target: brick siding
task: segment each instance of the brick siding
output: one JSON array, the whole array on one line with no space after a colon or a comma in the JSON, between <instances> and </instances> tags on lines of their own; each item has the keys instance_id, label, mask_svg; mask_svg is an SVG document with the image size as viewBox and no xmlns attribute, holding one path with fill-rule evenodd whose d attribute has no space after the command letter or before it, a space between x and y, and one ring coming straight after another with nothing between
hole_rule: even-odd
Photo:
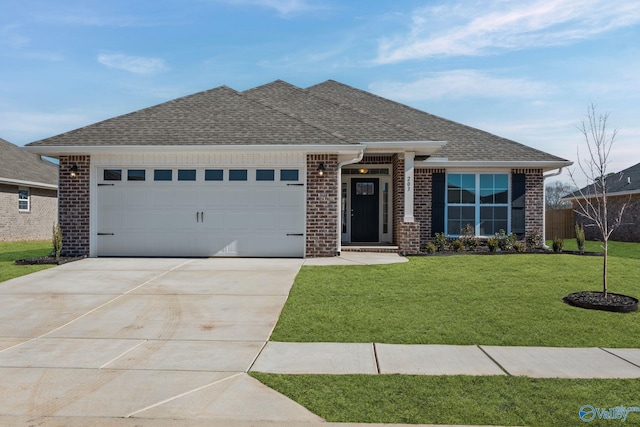
<instances>
[{"instance_id":1,"label":"brick siding","mask_svg":"<svg viewBox=\"0 0 640 427\"><path fill-rule=\"evenodd\" d=\"M50 240L52 236L52 229L57 220L57 190L35 188L31 187L0 184L0 241L41 240ZM18 188L25 188L29 190L30 204L30 211L19 211L18 204Z\"/></svg>"},{"instance_id":2,"label":"brick siding","mask_svg":"<svg viewBox=\"0 0 640 427\"><path fill-rule=\"evenodd\" d=\"M306 257L330 257L338 255L338 221L339 217L338 204L338 186L337 182L338 168L338 156L334 154L309 154L307 158L307 177L306 252ZM318 174L319 163L324 163L326 169L322 177Z\"/></svg>"},{"instance_id":3,"label":"brick siding","mask_svg":"<svg viewBox=\"0 0 640 427\"><path fill-rule=\"evenodd\" d=\"M90 156L61 156L59 166L59 222L63 236L63 245L62 252L64 256L74 256L89 255L90 239ZM77 177L71 178L69 170L73 164L78 166Z\"/></svg>"}]
</instances>

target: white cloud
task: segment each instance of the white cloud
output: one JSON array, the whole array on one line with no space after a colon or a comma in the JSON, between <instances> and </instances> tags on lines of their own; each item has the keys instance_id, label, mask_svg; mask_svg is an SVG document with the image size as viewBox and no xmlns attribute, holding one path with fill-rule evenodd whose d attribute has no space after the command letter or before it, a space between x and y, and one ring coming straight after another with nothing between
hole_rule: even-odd
<instances>
[{"instance_id":1,"label":"white cloud","mask_svg":"<svg viewBox=\"0 0 640 427\"><path fill-rule=\"evenodd\" d=\"M159 58L132 56L117 53L115 54L99 54L97 58L98 62L108 67L128 71L136 74L147 75L157 74L167 69L167 67L163 59Z\"/></svg>"},{"instance_id":2,"label":"white cloud","mask_svg":"<svg viewBox=\"0 0 640 427\"><path fill-rule=\"evenodd\" d=\"M402 101L412 101L429 99L452 98L468 98L472 97L487 98L530 98L543 97L554 91L544 83L518 78L501 78L493 77L475 70L454 70L446 72L431 73L420 79L410 82L382 82L370 84L369 89L380 96Z\"/></svg>"},{"instance_id":3,"label":"white cloud","mask_svg":"<svg viewBox=\"0 0 640 427\"><path fill-rule=\"evenodd\" d=\"M607 0L525 0L515 1L507 0L488 2L469 2L464 0L413 10L409 34L382 39L379 44L377 63L393 63L436 56L465 56L484 55L506 50L518 50L533 47L562 45L589 38L601 33L640 23L640 3L636 0L618 0L614 2Z\"/></svg>"}]
</instances>

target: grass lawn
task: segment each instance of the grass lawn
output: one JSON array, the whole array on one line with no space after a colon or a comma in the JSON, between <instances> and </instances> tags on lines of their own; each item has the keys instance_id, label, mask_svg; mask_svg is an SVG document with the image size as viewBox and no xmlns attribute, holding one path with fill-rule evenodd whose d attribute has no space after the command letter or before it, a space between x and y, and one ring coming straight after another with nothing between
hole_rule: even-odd
<instances>
[{"instance_id":1,"label":"grass lawn","mask_svg":"<svg viewBox=\"0 0 640 427\"><path fill-rule=\"evenodd\" d=\"M583 310L566 305L560 299L570 292L601 288L602 258L590 256L528 254L496 256L481 255L414 257L406 264L372 266L302 267L271 340L301 341L464 344L551 346L578 346L639 347L640 313L622 314ZM584 425L577 412L584 405L603 408L640 406L640 381L615 379L600 380L538 379L507 376L315 375L284 375L252 373L255 378L296 401L330 422L555 426ZM640 296L640 244L612 242L609 253L609 290L614 292ZM624 425L640 425L640 413L630 413ZM621 421L596 419L589 425L602 426ZM598 242L587 242L587 251L602 251ZM576 249L575 241L566 240L565 250Z\"/></svg>"},{"instance_id":2,"label":"grass lawn","mask_svg":"<svg viewBox=\"0 0 640 427\"><path fill-rule=\"evenodd\" d=\"M474 255L411 257L409 263L371 266L302 267L271 339L275 341L365 342L421 344L469 344L531 346L591 347L639 347L640 313L622 314L580 309L562 303L563 296L576 291L601 289L602 257L561 254L521 254L517 255ZM640 293L640 245L611 242L609 263L609 291L639 297ZM588 250L598 250L598 242L589 242ZM566 241L568 250L572 241Z\"/></svg>"},{"instance_id":3,"label":"grass lawn","mask_svg":"<svg viewBox=\"0 0 640 427\"><path fill-rule=\"evenodd\" d=\"M0 282L31 273L52 267L52 265L37 265L19 266L14 264L15 260L21 259L48 255L52 250L52 243L49 241L27 241L25 242L0 242Z\"/></svg>"},{"instance_id":4,"label":"grass lawn","mask_svg":"<svg viewBox=\"0 0 640 427\"><path fill-rule=\"evenodd\" d=\"M627 380L595 380L533 379L521 377L501 377L377 375L282 375L251 373L254 377L278 391L292 398L313 412L331 422L438 424L567 426L584 425L577 414L583 405L591 405L597 408L610 408L620 406L639 406L640 383L637 379ZM624 425L640 425L640 413L630 413ZM600 420L596 418L589 425L599 426L620 424L621 420Z\"/></svg>"}]
</instances>

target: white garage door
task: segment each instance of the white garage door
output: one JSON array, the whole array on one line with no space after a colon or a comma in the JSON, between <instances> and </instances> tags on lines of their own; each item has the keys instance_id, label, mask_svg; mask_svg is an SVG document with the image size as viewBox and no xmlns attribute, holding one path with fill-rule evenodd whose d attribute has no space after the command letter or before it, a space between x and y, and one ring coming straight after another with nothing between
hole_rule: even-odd
<instances>
[{"instance_id":1,"label":"white garage door","mask_svg":"<svg viewBox=\"0 0 640 427\"><path fill-rule=\"evenodd\" d=\"M97 256L216 256L303 257L305 248L305 190L300 169L260 168L106 168L98 170L97 207Z\"/></svg>"}]
</instances>

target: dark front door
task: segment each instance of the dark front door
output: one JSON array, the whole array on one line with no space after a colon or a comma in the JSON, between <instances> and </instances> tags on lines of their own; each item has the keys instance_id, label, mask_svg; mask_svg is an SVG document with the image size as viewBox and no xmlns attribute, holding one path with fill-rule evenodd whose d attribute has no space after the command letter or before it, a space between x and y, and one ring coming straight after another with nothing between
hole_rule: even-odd
<instances>
[{"instance_id":1,"label":"dark front door","mask_svg":"<svg viewBox=\"0 0 640 427\"><path fill-rule=\"evenodd\" d=\"M351 242L379 242L379 195L379 178L354 178L351 182Z\"/></svg>"}]
</instances>

